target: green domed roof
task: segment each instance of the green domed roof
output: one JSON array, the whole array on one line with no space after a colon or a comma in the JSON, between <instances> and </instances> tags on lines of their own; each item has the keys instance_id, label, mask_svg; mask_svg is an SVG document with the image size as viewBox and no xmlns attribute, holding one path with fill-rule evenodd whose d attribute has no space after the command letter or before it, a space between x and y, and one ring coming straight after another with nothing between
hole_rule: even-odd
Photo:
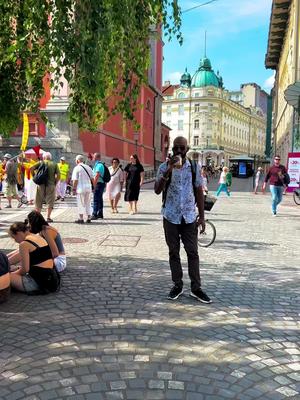
<instances>
[{"instance_id":1,"label":"green domed roof","mask_svg":"<svg viewBox=\"0 0 300 400\"><path fill-rule=\"evenodd\" d=\"M186 67L185 72L181 77L180 81L180 85L183 86L190 87L191 83L191 75L187 72L187 68Z\"/></svg>"},{"instance_id":2,"label":"green domed roof","mask_svg":"<svg viewBox=\"0 0 300 400\"><path fill-rule=\"evenodd\" d=\"M214 86L220 88L222 87L222 78L214 73L213 69L212 69L210 60L207 58L203 58L200 62L199 68L198 69L192 80L192 87L197 87Z\"/></svg>"}]
</instances>

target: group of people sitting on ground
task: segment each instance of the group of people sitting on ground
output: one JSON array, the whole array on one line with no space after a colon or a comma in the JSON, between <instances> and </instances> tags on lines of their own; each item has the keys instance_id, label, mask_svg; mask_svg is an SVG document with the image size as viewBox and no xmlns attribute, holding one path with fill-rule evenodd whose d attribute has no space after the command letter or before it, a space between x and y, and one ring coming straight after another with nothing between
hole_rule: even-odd
<instances>
[{"instance_id":1,"label":"group of people sitting on ground","mask_svg":"<svg viewBox=\"0 0 300 400\"><path fill-rule=\"evenodd\" d=\"M45 220L41 213L32 210L24 222L15 222L10 227L8 233L19 245L18 249L6 255L0 252L0 302L5 301L10 293L10 288L26 293L30 295L37 294L45 294L58 291L60 287L60 274L66 267L66 257L62 239L60 233Z\"/></svg>"}]
</instances>

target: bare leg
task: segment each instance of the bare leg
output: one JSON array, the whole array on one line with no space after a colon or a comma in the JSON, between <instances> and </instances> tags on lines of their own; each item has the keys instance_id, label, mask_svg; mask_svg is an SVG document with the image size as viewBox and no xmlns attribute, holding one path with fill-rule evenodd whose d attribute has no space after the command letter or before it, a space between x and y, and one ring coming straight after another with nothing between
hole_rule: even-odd
<instances>
[{"instance_id":1,"label":"bare leg","mask_svg":"<svg viewBox=\"0 0 300 400\"><path fill-rule=\"evenodd\" d=\"M129 201L129 212L131 215L134 211L133 210L133 201Z\"/></svg>"},{"instance_id":2,"label":"bare leg","mask_svg":"<svg viewBox=\"0 0 300 400\"><path fill-rule=\"evenodd\" d=\"M137 209L137 201L134 201L134 211L136 214L138 210Z\"/></svg>"},{"instance_id":3,"label":"bare leg","mask_svg":"<svg viewBox=\"0 0 300 400\"><path fill-rule=\"evenodd\" d=\"M111 211L114 212L114 201L112 198L110 201L111 209Z\"/></svg>"},{"instance_id":4,"label":"bare leg","mask_svg":"<svg viewBox=\"0 0 300 400\"><path fill-rule=\"evenodd\" d=\"M12 204L12 197L7 197L8 204L11 208Z\"/></svg>"},{"instance_id":5,"label":"bare leg","mask_svg":"<svg viewBox=\"0 0 300 400\"><path fill-rule=\"evenodd\" d=\"M51 217L51 215L53 208L49 207L48 206L47 214L47 218L50 219Z\"/></svg>"},{"instance_id":6,"label":"bare leg","mask_svg":"<svg viewBox=\"0 0 300 400\"><path fill-rule=\"evenodd\" d=\"M19 291L24 292L24 289L22 280L22 276L17 273L18 272L14 272L10 274L10 276L11 286L15 289Z\"/></svg>"},{"instance_id":7,"label":"bare leg","mask_svg":"<svg viewBox=\"0 0 300 400\"><path fill-rule=\"evenodd\" d=\"M121 193L118 193L115 197L113 207L116 213L117 211L118 213L117 209L117 206L121 196Z\"/></svg>"}]
</instances>

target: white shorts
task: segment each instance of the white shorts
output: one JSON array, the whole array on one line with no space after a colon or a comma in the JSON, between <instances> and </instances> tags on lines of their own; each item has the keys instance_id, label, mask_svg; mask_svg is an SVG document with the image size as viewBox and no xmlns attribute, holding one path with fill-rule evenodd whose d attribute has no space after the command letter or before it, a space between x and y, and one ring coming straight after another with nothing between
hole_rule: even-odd
<instances>
[{"instance_id":1,"label":"white shorts","mask_svg":"<svg viewBox=\"0 0 300 400\"><path fill-rule=\"evenodd\" d=\"M58 272L62 272L66 267L66 256L64 255L59 255L58 257L54 258L54 263Z\"/></svg>"}]
</instances>

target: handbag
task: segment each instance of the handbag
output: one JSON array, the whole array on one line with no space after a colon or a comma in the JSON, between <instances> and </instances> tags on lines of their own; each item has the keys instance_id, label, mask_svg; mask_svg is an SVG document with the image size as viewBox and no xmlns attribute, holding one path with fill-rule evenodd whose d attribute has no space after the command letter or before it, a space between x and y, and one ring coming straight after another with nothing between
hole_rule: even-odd
<instances>
[{"instance_id":1,"label":"handbag","mask_svg":"<svg viewBox=\"0 0 300 400\"><path fill-rule=\"evenodd\" d=\"M217 198L210 195L205 195L204 202L204 210L207 211L211 211L211 210L213 207L217 199L215 199Z\"/></svg>"}]
</instances>

